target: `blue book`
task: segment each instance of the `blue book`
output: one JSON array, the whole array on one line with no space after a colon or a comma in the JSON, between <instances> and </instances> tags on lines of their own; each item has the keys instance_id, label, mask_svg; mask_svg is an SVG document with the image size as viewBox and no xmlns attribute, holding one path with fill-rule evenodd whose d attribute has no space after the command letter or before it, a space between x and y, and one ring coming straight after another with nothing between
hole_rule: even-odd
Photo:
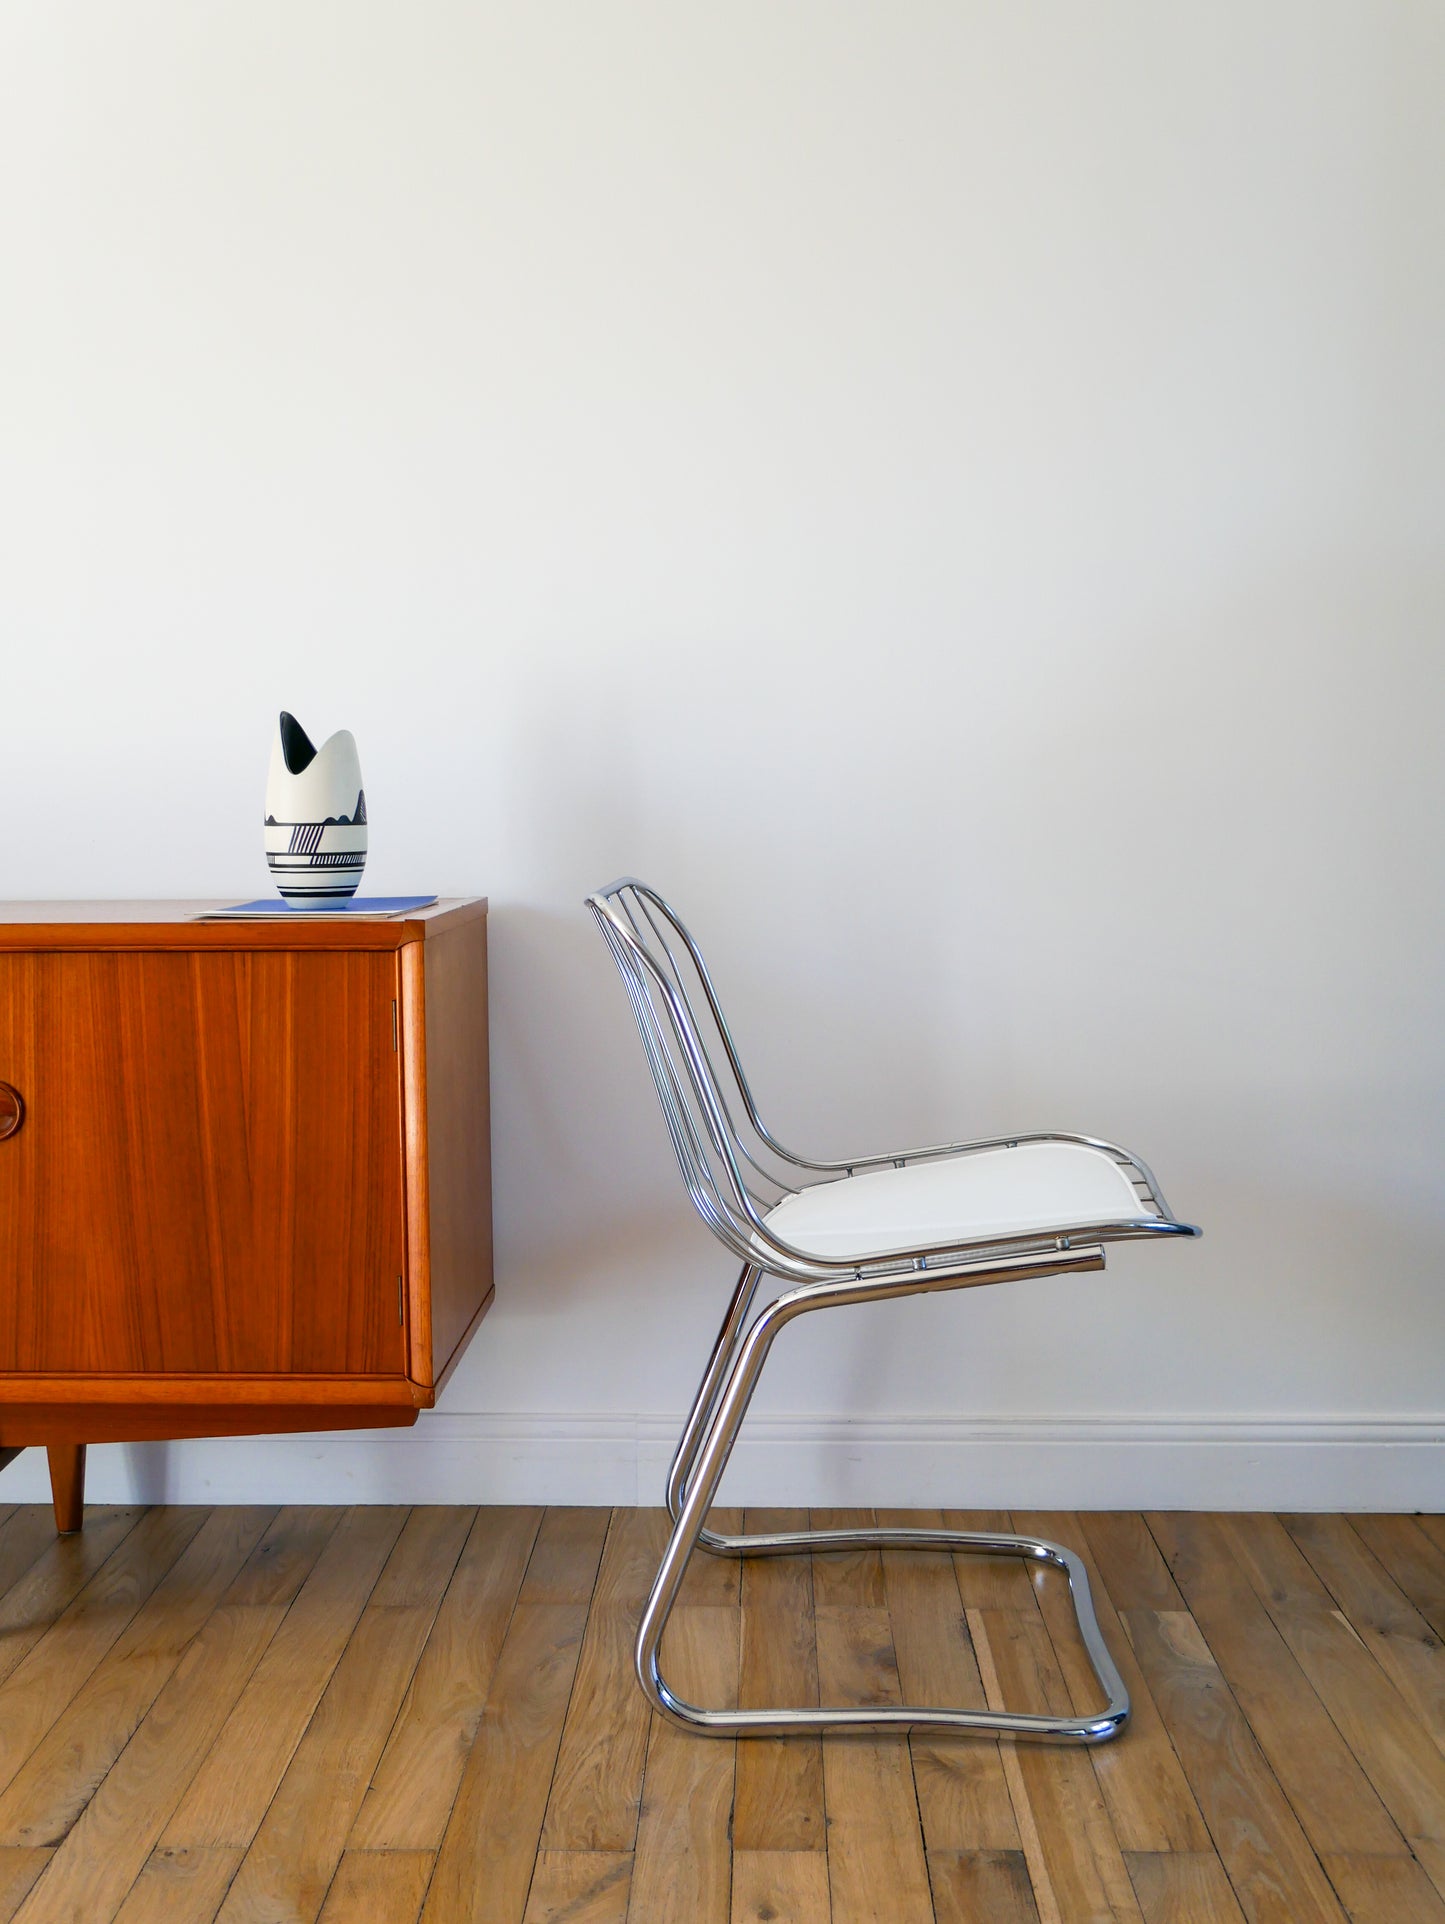
<instances>
[{"instance_id":1,"label":"blue book","mask_svg":"<svg viewBox=\"0 0 1445 1924\"><path fill-rule=\"evenodd\" d=\"M199 919L310 919L352 916L380 918L399 917L434 904L439 898L433 894L395 897L370 897L356 896L322 904L318 903L297 907L278 897L263 899L223 908L204 911Z\"/></svg>"}]
</instances>

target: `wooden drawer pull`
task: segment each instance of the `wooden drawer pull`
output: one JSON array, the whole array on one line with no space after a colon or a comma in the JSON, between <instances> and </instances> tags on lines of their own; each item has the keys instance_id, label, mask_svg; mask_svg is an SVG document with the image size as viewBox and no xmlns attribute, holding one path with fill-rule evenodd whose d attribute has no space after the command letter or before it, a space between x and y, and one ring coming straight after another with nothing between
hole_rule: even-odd
<instances>
[{"instance_id":1,"label":"wooden drawer pull","mask_svg":"<svg viewBox=\"0 0 1445 1924\"><path fill-rule=\"evenodd\" d=\"M8 1083L0 1082L0 1141L12 1135L19 1129L24 1118L24 1104L19 1092Z\"/></svg>"}]
</instances>

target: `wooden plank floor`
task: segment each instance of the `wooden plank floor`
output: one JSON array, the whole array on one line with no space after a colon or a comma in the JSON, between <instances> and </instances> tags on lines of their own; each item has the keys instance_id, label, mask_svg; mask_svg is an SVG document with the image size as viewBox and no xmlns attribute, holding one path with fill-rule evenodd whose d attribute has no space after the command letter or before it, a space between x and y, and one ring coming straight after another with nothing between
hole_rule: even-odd
<instances>
[{"instance_id":1,"label":"wooden plank floor","mask_svg":"<svg viewBox=\"0 0 1445 1924\"><path fill-rule=\"evenodd\" d=\"M716 1742L686 1736L651 1717L631 1676L631 1634L665 1535L658 1511L260 1508L89 1511L83 1537L55 1540L45 1510L0 1508L0 1924L877 1924L1445 1924L1445 1520L1429 1517L1256 1516L880 1513L879 1521L1015 1528L1070 1542L1089 1562L1104 1631L1129 1684L1136 1714L1124 1738L1094 1753L937 1737ZM702 1558L690 1572L663 1656L676 1685L707 1703L948 1701L1079 1712L1096 1706L1062 1578L1011 1564L933 1554L865 1553L744 1565ZM799 1527L803 1512L755 1512L752 1528ZM815 1523L838 1524L871 1512L816 1512Z\"/></svg>"}]
</instances>

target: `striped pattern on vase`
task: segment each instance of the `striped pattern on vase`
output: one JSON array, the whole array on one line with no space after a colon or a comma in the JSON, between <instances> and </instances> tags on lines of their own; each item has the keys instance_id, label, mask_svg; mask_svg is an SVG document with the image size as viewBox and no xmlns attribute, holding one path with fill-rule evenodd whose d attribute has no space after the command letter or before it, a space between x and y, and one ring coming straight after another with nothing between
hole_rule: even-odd
<instances>
[{"instance_id":1,"label":"striped pattern on vase","mask_svg":"<svg viewBox=\"0 0 1445 1924\"><path fill-rule=\"evenodd\" d=\"M355 741L349 731L337 731L317 750L293 716L282 711L273 745L266 795L265 842L268 865L279 892L289 902L320 905L352 896L360 883L366 859L368 834L365 798Z\"/></svg>"}]
</instances>

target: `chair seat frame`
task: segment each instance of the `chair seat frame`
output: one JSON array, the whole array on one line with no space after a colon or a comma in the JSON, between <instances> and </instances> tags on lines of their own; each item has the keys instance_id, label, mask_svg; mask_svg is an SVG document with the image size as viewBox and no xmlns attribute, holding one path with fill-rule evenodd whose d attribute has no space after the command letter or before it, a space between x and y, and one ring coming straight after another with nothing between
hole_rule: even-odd
<instances>
[{"instance_id":1,"label":"chair seat frame","mask_svg":"<svg viewBox=\"0 0 1445 1924\"><path fill-rule=\"evenodd\" d=\"M635 1650L638 1681L655 1710L674 1724L702 1734L729 1738L827 1732L864 1734L920 1728L945 1729L995 1738L1095 1745L1120 1734L1129 1719L1129 1695L1100 1632L1085 1567L1074 1551L1045 1539L1001 1533L874 1527L731 1535L710 1530L706 1521L772 1344L789 1323L816 1310L1104 1269L1107 1242L1201 1233L1172 1215L1151 1172L1136 1156L1100 1139L1046 1131L835 1161L809 1160L784 1147L761 1120L704 960L694 940L661 895L628 876L587 898L627 987L686 1187L703 1220L742 1260L742 1269L682 1431L667 1479L666 1503L673 1526L641 1618ZM707 1708L691 1704L669 1686L659 1664L663 1637L693 1553L743 1558L874 1548L1015 1557L1067 1576L1077 1626L1105 1704L1097 1712L1073 1716L923 1705ZM862 1172L1047 1142L1081 1144L1114 1160L1141 1200L1138 1215L828 1260L784 1241L766 1220L777 1199L807 1186L799 1178L832 1183ZM703 1036L706 1022L727 1064L751 1141L735 1120ZM783 1292L757 1307L764 1276L784 1284Z\"/></svg>"}]
</instances>

